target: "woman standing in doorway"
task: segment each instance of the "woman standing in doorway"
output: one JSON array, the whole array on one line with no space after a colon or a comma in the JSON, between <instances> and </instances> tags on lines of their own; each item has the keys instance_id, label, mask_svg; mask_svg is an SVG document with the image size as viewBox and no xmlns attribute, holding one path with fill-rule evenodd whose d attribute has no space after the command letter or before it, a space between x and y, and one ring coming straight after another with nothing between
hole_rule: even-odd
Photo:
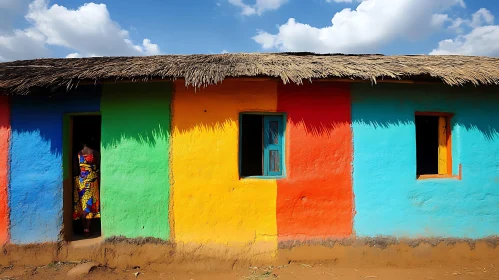
<instances>
[{"instance_id":1,"label":"woman standing in doorway","mask_svg":"<svg viewBox=\"0 0 499 280\"><path fill-rule=\"evenodd\" d=\"M93 149L95 146L91 143L95 141L85 141L84 140L82 150L77 153L79 175L75 177L74 198L74 207L73 220L83 219L82 220L85 238L91 235L90 231L91 219L100 218L100 200L99 179L100 155L98 151Z\"/></svg>"}]
</instances>

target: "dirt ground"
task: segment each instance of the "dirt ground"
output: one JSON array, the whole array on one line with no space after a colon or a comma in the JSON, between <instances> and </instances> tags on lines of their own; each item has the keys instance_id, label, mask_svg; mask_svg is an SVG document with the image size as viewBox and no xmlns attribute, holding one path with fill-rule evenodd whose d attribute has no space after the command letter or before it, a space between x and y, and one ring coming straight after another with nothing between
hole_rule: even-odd
<instances>
[{"instance_id":1,"label":"dirt ground","mask_svg":"<svg viewBox=\"0 0 499 280\"><path fill-rule=\"evenodd\" d=\"M139 279L148 280L157 279L180 280L260 280L283 279L312 279L316 280L329 279L367 279L420 280L472 279L476 280L483 279L499 279L499 267L493 264L479 263L471 263L465 266L459 265L412 267L405 268L393 267L349 267L330 264L318 264L290 263L289 265L274 267L255 267L226 271L177 271L173 270L164 272L144 271L137 268L133 270L122 270L103 267L96 267L87 275L79 279L114 280ZM53 280L68 279L67 272L78 264L70 263L56 263L45 266L39 267L0 267L0 280L26 279L49 279Z\"/></svg>"}]
</instances>

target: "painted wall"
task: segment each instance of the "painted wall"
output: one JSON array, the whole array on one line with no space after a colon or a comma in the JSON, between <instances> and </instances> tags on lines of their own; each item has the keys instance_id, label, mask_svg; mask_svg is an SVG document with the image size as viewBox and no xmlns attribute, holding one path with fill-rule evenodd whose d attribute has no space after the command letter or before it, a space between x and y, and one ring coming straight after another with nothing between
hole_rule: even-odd
<instances>
[{"instance_id":1,"label":"painted wall","mask_svg":"<svg viewBox=\"0 0 499 280\"><path fill-rule=\"evenodd\" d=\"M0 245L8 241L9 231L9 218L8 197L8 193L7 189L8 185L9 169L9 145L11 128L10 130L10 111L9 102L7 97L0 97Z\"/></svg>"},{"instance_id":2,"label":"painted wall","mask_svg":"<svg viewBox=\"0 0 499 280\"><path fill-rule=\"evenodd\" d=\"M174 84L162 83L105 85L102 89L92 87L59 97L13 97L10 101L10 117L7 98L0 99L0 147L10 144L10 153L0 153L0 242L4 242L10 233L12 243L20 244L58 240L62 224L63 154L63 120L66 113L102 111L102 159L101 178L102 228L104 236L155 237L183 244L216 244L226 246L262 245L264 250L275 251L279 241L328 239L358 236L434 237L481 238L499 233L499 113L496 109L499 97L493 90L422 85L387 85L316 83L299 86L267 81L263 82L227 80L221 84L195 91L179 81ZM281 179L239 179L239 114L246 111L287 113L286 138L286 177ZM416 180L416 156L414 115L415 111L435 111L456 113L451 122L453 167L454 174L462 163L462 180L452 179ZM10 230L6 228L10 209ZM9 177L8 194L4 191Z\"/></svg>"},{"instance_id":3,"label":"painted wall","mask_svg":"<svg viewBox=\"0 0 499 280\"><path fill-rule=\"evenodd\" d=\"M76 91L51 97L29 97L23 96L11 98L11 125L12 133L10 147L10 183L9 187L10 225L11 242L18 244L41 242L57 241L62 225L62 210L63 202L62 197L63 185L62 162L63 117L65 113L84 112L92 112L99 111L99 97L95 87L83 87Z\"/></svg>"},{"instance_id":4,"label":"painted wall","mask_svg":"<svg viewBox=\"0 0 499 280\"><path fill-rule=\"evenodd\" d=\"M373 87L366 84L353 84L352 89L352 113L354 140L354 165L353 178L356 212L354 227L357 236L373 236L384 235L406 237L436 236L465 238L478 238L499 234L499 226L499 118L497 89L491 89L488 93L483 89L436 86L396 85L377 85ZM455 112L452 122L452 137L453 174L458 172L458 165L462 163L462 181L447 179L416 180L416 151L414 117L415 111Z\"/></svg>"},{"instance_id":5,"label":"painted wall","mask_svg":"<svg viewBox=\"0 0 499 280\"><path fill-rule=\"evenodd\" d=\"M279 241L335 238L350 236L352 232L353 216L352 177L352 153L351 104L349 84L315 83L301 86L279 84L278 91L278 111L287 112L288 120L286 138L288 155L287 160L287 178L278 181L277 208L277 221Z\"/></svg>"},{"instance_id":6,"label":"painted wall","mask_svg":"<svg viewBox=\"0 0 499 280\"><path fill-rule=\"evenodd\" d=\"M209 243L235 246L258 243L272 250L277 248L276 204L277 190L277 182L273 179L240 179L238 169L239 113L245 111L275 112L277 108L277 82L241 82L228 80L219 85L202 89L195 92L192 88L186 89L181 81L177 82L173 105L172 169L173 173L173 214L175 241L183 243Z\"/></svg>"},{"instance_id":7,"label":"painted wall","mask_svg":"<svg viewBox=\"0 0 499 280\"><path fill-rule=\"evenodd\" d=\"M169 165L170 155L170 108L172 85L167 83L158 83L140 84L129 84L107 85L103 87L102 107L102 139L101 170L102 230L105 237L115 236L136 237L153 237L165 239L170 238L169 213L170 169Z\"/></svg>"}]
</instances>

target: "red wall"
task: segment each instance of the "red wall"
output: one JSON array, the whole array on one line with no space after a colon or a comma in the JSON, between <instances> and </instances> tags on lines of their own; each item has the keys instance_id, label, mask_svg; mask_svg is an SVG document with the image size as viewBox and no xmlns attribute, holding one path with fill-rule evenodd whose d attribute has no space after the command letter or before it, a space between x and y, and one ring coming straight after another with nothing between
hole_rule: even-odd
<instances>
[{"instance_id":1,"label":"red wall","mask_svg":"<svg viewBox=\"0 0 499 280\"><path fill-rule=\"evenodd\" d=\"M351 100L349 84L342 84L322 83L299 85L280 85L278 89L278 111L288 113L288 121L286 129L287 173L286 179L278 180L277 207L277 220L278 236L280 241L293 240L304 240L345 237L350 236L352 232L353 218L352 163L353 151L351 121Z\"/></svg>"},{"instance_id":2,"label":"red wall","mask_svg":"<svg viewBox=\"0 0 499 280\"><path fill-rule=\"evenodd\" d=\"M9 224L7 191L9 166L8 164L9 154L10 125L10 112L7 97L0 96L0 244L5 243L8 239L8 230Z\"/></svg>"}]
</instances>

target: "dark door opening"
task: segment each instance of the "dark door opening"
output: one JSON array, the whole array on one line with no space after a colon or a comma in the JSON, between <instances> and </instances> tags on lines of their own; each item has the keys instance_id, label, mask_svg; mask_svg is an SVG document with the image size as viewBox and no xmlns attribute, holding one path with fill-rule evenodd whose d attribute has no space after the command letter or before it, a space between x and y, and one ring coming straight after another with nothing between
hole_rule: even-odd
<instances>
[{"instance_id":1,"label":"dark door opening","mask_svg":"<svg viewBox=\"0 0 499 280\"><path fill-rule=\"evenodd\" d=\"M71 139L70 143L71 151L70 155L71 159L72 167L70 171L72 180L72 190L71 201L67 201L64 203L70 203L71 207L65 207L66 210L71 210L72 221L70 239L75 240L83 239L85 237L84 232L84 227L82 219L75 219L76 215L74 211L75 202L79 201L77 188L79 183L76 181L76 177L80 175L80 166L78 160L78 154L83 148L83 144L85 144L90 148L96 152L96 156L100 154L101 138L101 115L80 115L80 116L71 116ZM101 221L100 217L90 219L90 238L95 238L101 236ZM100 171L98 180L99 184L98 190L100 194ZM98 206L100 209L100 197L98 197ZM100 168L100 162L97 162L97 166ZM100 156L96 157L100 159Z\"/></svg>"}]
</instances>

